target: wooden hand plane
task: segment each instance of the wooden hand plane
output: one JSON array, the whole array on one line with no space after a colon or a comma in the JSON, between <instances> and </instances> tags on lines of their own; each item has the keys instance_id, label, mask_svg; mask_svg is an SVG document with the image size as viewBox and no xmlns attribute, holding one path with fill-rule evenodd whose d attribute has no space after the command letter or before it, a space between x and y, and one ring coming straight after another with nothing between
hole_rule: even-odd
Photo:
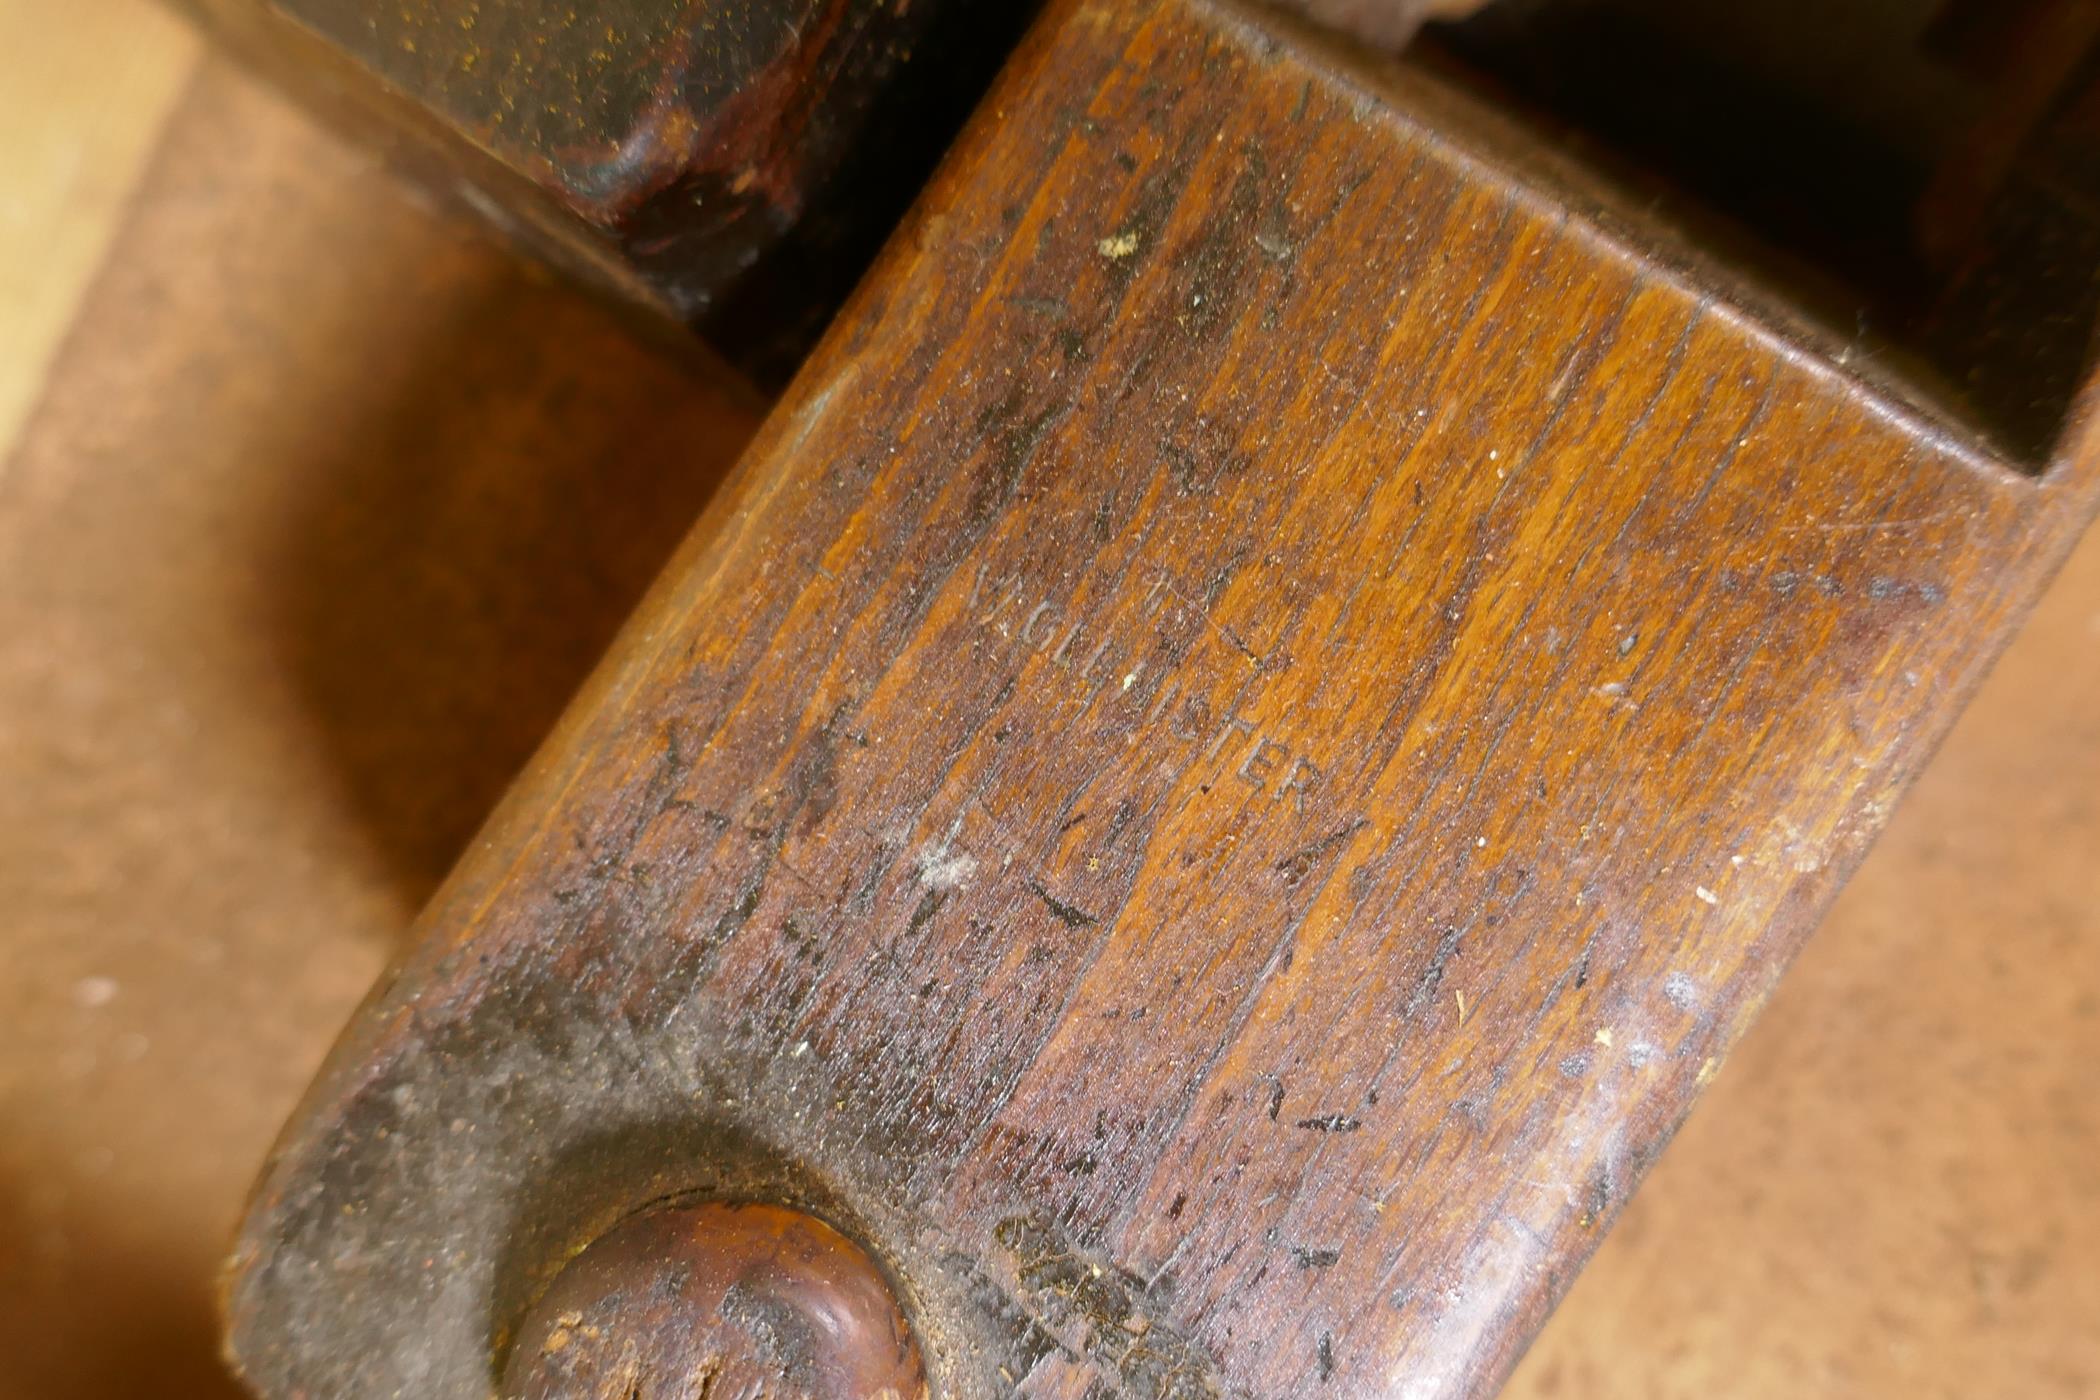
<instances>
[{"instance_id":1,"label":"wooden hand plane","mask_svg":"<svg viewBox=\"0 0 2100 1400\"><path fill-rule=\"evenodd\" d=\"M1991 49L1998 74L1924 161L1853 168L1860 122L1795 163L1855 173L1807 197L1722 179L1769 162L1755 141L1704 178L1711 223L1661 202L1642 171L1570 158L1566 135L1616 134L1684 187L1688 132L1658 128L1614 78L1572 85L1492 8L1407 65L1239 0L1057 0L1036 19L796 375L739 469L423 916L420 940L349 1026L266 1167L225 1284L233 1360L260 1396L309 1397L1454 1397L1490 1394L1635 1187L2100 500L2088 365L2099 259L2071 190L2096 170L2052 120L2077 93L2075 4ZM621 142L573 142L537 167L487 128L474 159L535 180L546 218L645 302L671 307L636 232L796 188L786 156L737 190L730 134L807 132L755 60L698 106L710 43L769 6L657 6L684 27L680 84L649 84ZM803 53L918 10L839 3L796 7L764 52ZM1625 4L1576 6L1561 53L1635 55ZM1772 137L1795 131L1778 103L1742 104L1689 61L1660 77ZM641 196L586 201L578 181L626 148ZM580 6L616 66L631 5ZM520 60L479 97L499 112L543 71ZM435 60L397 43L393 96ZM1744 226L1778 233L1784 256L1738 255Z\"/></svg>"}]
</instances>

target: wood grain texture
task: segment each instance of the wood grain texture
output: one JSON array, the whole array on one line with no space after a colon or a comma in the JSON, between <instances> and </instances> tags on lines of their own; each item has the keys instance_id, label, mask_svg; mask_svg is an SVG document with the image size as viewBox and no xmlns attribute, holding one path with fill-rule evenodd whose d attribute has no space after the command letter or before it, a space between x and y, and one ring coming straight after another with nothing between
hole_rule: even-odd
<instances>
[{"instance_id":1,"label":"wood grain texture","mask_svg":"<svg viewBox=\"0 0 2100 1400\"><path fill-rule=\"evenodd\" d=\"M7 964L0 1014L0 1341L4 1400L216 1400L243 1392L219 1373L208 1282L250 1174L338 1025L533 734L488 729L488 705L549 712L622 601L536 593L518 579L609 576L638 588L646 561L586 569L523 549L505 525L541 492L603 549L637 546L624 495L562 486L601 473L628 402L558 420L528 413L571 368L605 388L651 375L609 330L579 334L563 294L520 279L503 296L424 294L409 308L376 292L410 267L461 266L458 235L394 197L383 175L225 65L208 65L155 144L154 177L135 198L69 204L73 169L29 155L72 139L49 107L0 120L17 208L72 208L83 233L22 244L20 276L74 280L84 244L115 249L65 337L21 450L42 484L0 503L0 611L12 604L0 680L1 769ZM2088 1169L2100 1141L2085 1069L2098 1056L2100 710L2100 536L2089 535L1892 818L1890 825L1519 1367L1509 1396L1753 1400L1776 1394L2082 1400L2100 1387L2100 1186ZM433 561L453 551L398 508L392 469L360 469L360 420L458 421L447 443L486 441L504 509L461 509L445 528L487 527L472 589L441 583ZM291 663L252 618L306 548L312 520L344 521L335 595L371 620L333 636L320 686L272 678ZM365 397L345 392L373 362L423 364L483 347L493 390L521 338L541 368L499 396L455 397L407 372ZM72 25L190 44L134 0L55 14L32 0L8 0L67 47ZM510 622L473 667L453 668L456 613L399 601L428 587ZM106 123L141 93L134 69L96 65L69 92L76 118ZM317 313L312 267L321 256L362 264ZM101 975L121 989L99 1010L75 1003L79 979ZM542 330L476 320L523 296ZM8 346L42 365L49 352L21 319ZM197 405L197 384L221 379L256 391ZM705 431L706 414L673 412L672 438ZM41 100L25 83L0 86L0 105ZM400 468L407 477L444 469L441 452ZM657 478L641 461L621 468L637 490ZM236 525L174 545L211 519ZM530 426L477 437L522 412Z\"/></svg>"},{"instance_id":2,"label":"wood grain texture","mask_svg":"<svg viewBox=\"0 0 2100 1400\"><path fill-rule=\"evenodd\" d=\"M2100 1104L2089 1070L2100 1057L2100 685L2100 533L2089 534L1911 791L1756 1023L1505 1387L1506 1400L1758 1400L1777 1395L1967 1400L2100 1394L2100 1173Z\"/></svg>"},{"instance_id":3,"label":"wood grain texture","mask_svg":"<svg viewBox=\"0 0 2100 1400\"><path fill-rule=\"evenodd\" d=\"M341 1044L266 1178L230 1284L237 1356L264 1395L480 1392L511 1327L560 1260L637 1206L675 1191L770 1196L815 1208L876 1249L901 1277L936 1390L953 1395L1467 1395L1493 1386L1669 1135L2091 508L2082 418L2038 480L1998 464L1727 298L1726 285L1647 255L1621 217L1510 168L1482 120L1436 90L1371 73L1227 8L1066 7L1038 33L600 675L424 917L425 940Z\"/></svg>"}]
</instances>

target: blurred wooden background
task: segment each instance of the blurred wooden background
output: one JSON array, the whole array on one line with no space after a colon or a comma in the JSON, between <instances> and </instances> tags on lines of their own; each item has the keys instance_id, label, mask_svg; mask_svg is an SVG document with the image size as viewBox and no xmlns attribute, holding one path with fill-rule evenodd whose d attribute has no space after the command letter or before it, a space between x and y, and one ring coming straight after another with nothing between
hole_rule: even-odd
<instances>
[{"instance_id":1,"label":"blurred wooden background","mask_svg":"<svg viewBox=\"0 0 2100 1400\"><path fill-rule=\"evenodd\" d=\"M330 1038L742 442L761 407L704 360L636 347L600 312L415 204L381 170L220 61L146 0L0 0L0 1400L199 1400L236 1393L216 1368L211 1277L249 1178ZM1510 1388L1514 1397L2095 1396L2100 1377L2100 537L2073 561L1779 994L1583 1277Z\"/></svg>"}]
</instances>

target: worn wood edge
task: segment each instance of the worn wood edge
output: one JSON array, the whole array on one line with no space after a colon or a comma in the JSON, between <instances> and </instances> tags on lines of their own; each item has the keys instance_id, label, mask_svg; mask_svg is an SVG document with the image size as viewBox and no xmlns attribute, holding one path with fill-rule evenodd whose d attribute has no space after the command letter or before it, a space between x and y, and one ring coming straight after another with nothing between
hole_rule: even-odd
<instances>
[{"instance_id":1,"label":"worn wood edge","mask_svg":"<svg viewBox=\"0 0 2100 1400\"><path fill-rule=\"evenodd\" d=\"M1054 0L866 277L699 518L531 760L513 782L417 921L417 928L456 917L460 944L472 939L476 918L515 864L487 873L476 870L482 852L524 846L588 764L598 736L650 666L663 619L686 615L789 478L767 470L793 451L838 394L849 390L858 373L852 354L853 326L886 300L879 287L891 265L908 262L943 189L986 143L1005 89L1025 82L1028 50L1051 48L1059 25L1100 0ZM1491 109L1439 78L1358 48L1289 11L1252 0L1184 0L1271 48L1278 42L1262 26L1289 29L1292 40L1326 56L1338 78L1359 87L1368 113L1425 136L1455 158L1512 180L1511 196L1536 211L1568 215L1621 261L1633 259L1637 214L1620 211L1583 180L1580 163L1557 155L1468 146L1406 106L1385 104L1389 91L1429 105L1456 104L1516 140L1515 130ZM354 1013L258 1180L258 1198L291 1146L292 1130L326 1100L349 1096L369 1081L357 1041L387 1005L404 975L436 962L456 946L413 937ZM1909 406L1859 384L1820 345L1799 343L1781 326L1738 314L1699 273L1725 282L1726 272L1694 263L1676 270L1676 285L1747 332L1899 426L1920 426ZM2082 391L2077 445L2060 454L2047 484L2082 473L2100 452L2090 440L2100 431L2100 381ZM1921 427L1928 440L2001 486L2023 491L2035 481L1978 445L1948 439L1929 422ZM2057 553L2067 553L2086 521L2065 491L2044 491L2067 529ZM1522 181L1536 169L1554 170L1567 208ZM1989 667L1986 659L1961 679L1955 713ZM412 1006L392 1007L395 1018L411 1018Z\"/></svg>"},{"instance_id":2,"label":"worn wood edge","mask_svg":"<svg viewBox=\"0 0 2100 1400\"><path fill-rule=\"evenodd\" d=\"M374 1052L415 1018L415 1001L395 996L404 979L435 968L473 936L476 922L591 761L598 740L655 662L654 644L667 619L687 615L708 578L719 572L789 478L770 470L784 438L800 442L831 400L855 375L846 346L859 319L884 299L880 287L891 266L907 262L939 190L967 165L971 148L987 139L981 114L971 121L808 359L724 479L525 766L511 783L426 904L388 966L353 1010L259 1167L215 1288L223 1334L223 1354L236 1375L244 1372L235 1296L265 1239L254 1231L300 1154L312 1148L305 1129L368 1087L384 1069ZM1048 48L1048 15L1022 43ZM990 110L1012 78L1010 62L985 100ZM513 851L509 862L484 871L484 852ZM439 924L456 928L457 938L449 943L432 934ZM736 376L739 392L756 401L758 392ZM1087 0L1057 0L1074 7Z\"/></svg>"},{"instance_id":3,"label":"worn wood edge","mask_svg":"<svg viewBox=\"0 0 2100 1400\"><path fill-rule=\"evenodd\" d=\"M417 194L525 251L620 315L631 332L659 347L688 352L701 344L680 325L675 308L619 254L608 234L542 184L512 166L472 132L440 116L382 74L357 64L328 38L264 0L163 0L205 33L222 52L287 95L335 134L377 153ZM718 374L741 383L741 375L723 363Z\"/></svg>"},{"instance_id":4,"label":"worn wood edge","mask_svg":"<svg viewBox=\"0 0 2100 1400\"><path fill-rule=\"evenodd\" d=\"M1483 176L1508 182L1530 209L1563 218L1624 257L1638 256L1655 274L1700 297L1711 311L1797 366L1842 389L1870 412L1978 470L2029 482L2060 469L2073 428L2068 421L2052 460L2041 470L2023 465L1998 450L1985 433L1936 402L1930 389L1866 356L1852 361L1841 336L1751 267L1707 246L1680 220L1662 217L1604 171L1540 140L1519 120L1429 68L1358 45L1314 23L1283 0L1193 0L1193 4L1258 45L1277 43L1278 34L1323 57L1335 78L1360 93L1362 120L1384 122L1437 139L1458 160Z\"/></svg>"},{"instance_id":5,"label":"worn wood edge","mask_svg":"<svg viewBox=\"0 0 2100 1400\"><path fill-rule=\"evenodd\" d=\"M1848 365L1840 337L1748 267L1701 247L1678 221L1657 217L1624 188L1578 158L1534 139L1521 122L1436 72L1349 41L1304 16L1289 0L1188 0L1260 46L1277 42L1273 30L1326 59L1334 79L1362 93L1362 120L1386 122L1437 142L1454 160L1509 185L1513 198L1540 213L1564 218L1621 261L1642 260L1655 276L1699 299L1707 312L1834 388L1899 431L1915 435L1999 486L2036 494L2036 506L2056 521L2030 538L2036 580L2014 623L2024 620L2100 512L2100 359L2092 360L2046 462L2024 467L1997 450L1984 434L1937 406L1922 385L1914 388L1870 359ZM2004 648L2003 640L1953 705L1957 716Z\"/></svg>"},{"instance_id":6,"label":"worn wood edge","mask_svg":"<svg viewBox=\"0 0 2100 1400\"><path fill-rule=\"evenodd\" d=\"M838 394L847 391L859 373L852 360L856 328L887 300L883 287L892 268L909 263L944 190L971 166L974 153L991 140L991 126L1005 90L1023 84L1029 59L1052 47L1061 11L1082 9L1094 0L1057 0L1032 28L923 193L885 245L818 345L761 426L527 765L515 778L419 916L410 937L348 1021L258 1176L257 1197L279 1166L294 1130L328 1100L347 1096L363 1085L363 1046L357 1045L404 975L440 960L449 946L427 938L426 929L462 906L476 911L460 924L460 942L471 937L474 920L522 856L527 837L544 829L561 796L571 789L592 756L594 741L655 661L652 644L668 618L687 616L711 577L717 576L790 478L769 470L780 456L792 454ZM500 871L483 874L475 869L481 852L515 848L521 855Z\"/></svg>"},{"instance_id":7,"label":"worn wood edge","mask_svg":"<svg viewBox=\"0 0 2100 1400\"><path fill-rule=\"evenodd\" d=\"M835 328L788 394L789 410L772 418L726 485L541 752L477 838L476 848L524 847L583 766L605 719L648 666L658 617L673 616L706 589L703 580L724 565L788 474L760 481L764 468L779 466L838 393L850 390L854 374L848 333ZM2053 555L2060 561L2088 509L2093 390L2083 396L2076 443L2059 459L2064 469L2038 483L1983 453L1950 449L1947 454L1985 475L1996 487L2049 502L2051 522L2029 534L2035 546L2004 590L2026 595L2012 610L2024 616ZM373 1018L389 1002L391 983L408 967L435 966L448 948L427 944L415 950L375 992L313 1088L314 1102L301 1109L301 1120L322 1101L353 1092L363 1081L353 1038L381 1033ZM1772 925L1804 924L1821 910L1867 849L1866 841L1841 843L1815 880L1796 885ZM1949 698L1901 771L1892 775L1894 787L1907 784L1941 738L1995 656L1995 647L1972 652L1967 665L1946 678ZM933 186L934 196L913 212L869 276L872 285L896 261L910 258L910 246L947 181L991 119L982 115ZM506 871L478 874L464 861L433 901L426 925L441 911L481 905ZM1759 988L1751 988L1720 1040L1723 1050L1739 1037L1800 941L1796 936L1770 952ZM1747 325L1793 364L1805 353L1813 369L1853 392L1856 386L1828 357L1800 347L1760 320ZM881 299L865 283L839 321L846 327ZM452 913L464 942L472 933L474 915ZM294 1119L271 1170L281 1169L299 1119ZM1627 245L1600 222L1595 233L1624 254ZM1888 406L1892 422L1908 426L1916 421L1898 404ZM412 1003L393 1007L395 1020L414 1017ZM1703 286L1689 280L1681 285L1705 299ZM1227 10L1215 0L1196 0L1208 8ZM1047 21L1035 31L1038 44L1050 26ZM1861 390L1880 408L1882 397ZM986 107L995 111L1000 88Z\"/></svg>"}]
</instances>

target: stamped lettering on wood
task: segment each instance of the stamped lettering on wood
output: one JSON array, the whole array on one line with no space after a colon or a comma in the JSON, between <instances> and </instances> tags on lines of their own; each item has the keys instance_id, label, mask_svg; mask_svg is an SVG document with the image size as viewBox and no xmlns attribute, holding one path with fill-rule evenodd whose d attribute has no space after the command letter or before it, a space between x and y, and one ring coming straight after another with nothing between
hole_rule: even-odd
<instances>
[{"instance_id":1,"label":"stamped lettering on wood","mask_svg":"<svg viewBox=\"0 0 2100 1400\"><path fill-rule=\"evenodd\" d=\"M1718 273L1672 261L1632 216L1534 166L1490 120L1433 83L1360 67L1268 15L1209 0L1072 0L1053 8L591 689L425 916L425 944L352 1030L264 1183L231 1292L242 1364L266 1395L472 1394L562 1260L663 1196L773 1200L831 1222L894 1272L935 1391L951 1397L1459 1397L1489 1392L1716 1067L2094 502L2083 418L2050 471L2030 476L1861 380L1790 320L1763 318Z\"/></svg>"}]
</instances>

